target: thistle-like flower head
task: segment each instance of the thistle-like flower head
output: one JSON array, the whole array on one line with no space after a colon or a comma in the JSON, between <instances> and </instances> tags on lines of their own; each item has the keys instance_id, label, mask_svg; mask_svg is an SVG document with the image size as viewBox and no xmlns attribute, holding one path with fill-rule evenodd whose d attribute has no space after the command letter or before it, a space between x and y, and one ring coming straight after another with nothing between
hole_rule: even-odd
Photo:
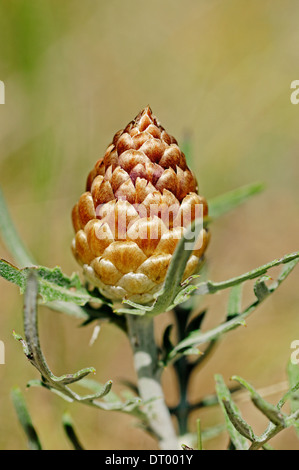
<instances>
[{"instance_id":1,"label":"thistle-like flower head","mask_svg":"<svg viewBox=\"0 0 299 470\"><path fill-rule=\"evenodd\" d=\"M175 138L169 135L154 116L150 108L146 107L125 129L116 133L103 158L97 161L87 179L86 189L73 209L72 214L73 225L76 233L72 245L73 254L82 266L87 279L97 287L104 296L114 300L128 299L141 303L145 303L153 299L162 286L173 254L177 244L187 226L197 217L207 217L208 209L206 200L198 195L196 179L187 165L185 156L181 151ZM202 229L198 242L187 263L184 278L196 272L207 246L209 237L207 230Z\"/></svg>"}]
</instances>

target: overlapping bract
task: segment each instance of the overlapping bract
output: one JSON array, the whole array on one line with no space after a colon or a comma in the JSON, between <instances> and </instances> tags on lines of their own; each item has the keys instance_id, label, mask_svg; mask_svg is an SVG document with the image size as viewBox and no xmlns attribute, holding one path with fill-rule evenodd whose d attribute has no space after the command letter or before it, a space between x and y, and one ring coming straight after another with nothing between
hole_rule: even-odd
<instances>
[{"instance_id":1,"label":"overlapping bract","mask_svg":"<svg viewBox=\"0 0 299 470\"><path fill-rule=\"evenodd\" d=\"M118 300L125 298L141 303L149 302L161 288L176 245L186 227L196 218L207 216L208 210L206 200L197 194L197 181L187 165L185 157L178 146L177 141L165 131L148 106L123 130L116 133L103 158L97 161L93 169L88 175L86 189L73 209L72 216L73 224L76 234L72 245L73 253L81 265L88 280L98 287L102 294L111 299ZM184 275L185 278L196 272L209 240L209 232L202 228L197 244L188 261Z\"/></svg>"}]
</instances>

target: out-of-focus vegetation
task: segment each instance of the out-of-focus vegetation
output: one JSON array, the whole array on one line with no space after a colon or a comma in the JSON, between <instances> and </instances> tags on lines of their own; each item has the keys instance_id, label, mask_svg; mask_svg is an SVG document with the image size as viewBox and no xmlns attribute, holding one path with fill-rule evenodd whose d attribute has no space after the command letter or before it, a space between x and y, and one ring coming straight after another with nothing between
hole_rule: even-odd
<instances>
[{"instance_id":1,"label":"out-of-focus vegetation","mask_svg":"<svg viewBox=\"0 0 299 470\"><path fill-rule=\"evenodd\" d=\"M183 144L188 136L190 162L198 177L201 193L208 198L253 181L266 182L265 192L213 225L208 257L209 277L217 281L241 273L287 253L298 250L299 215L298 164L299 141L298 136L299 107L290 103L290 83L298 77L297 57L299 50L297 19L299 8L297 1L221 0L172 0L143 2L55 0L1 0L0 5L0 78L6 85L6 104L0 106L0 183L22 238L39 263L51 267L59 264L66 274L78 269L70 250L72 235L70 212L85 186L85 178L96 160L103 154L113 135L149 103L167 130ZM299 313L298 274L296 270L285 284L248 322L248 326L229 334L199 374L193 377L192 398L195 402L203 395L214 390L214 373L221 373L227 382L231 375L240 374L259 389L277 383L277 393L266 398L274 403L280 396L286 377L285 368L291 353L290 343L299 337ZM46 309L40 309L41 340L52 370L58 374L93 365L97 370L97 378L101 383L113 378L116 389L121 388L121 378L134 379L130 348L124 335L113 326L103 325L97 342L90 348L89 341L94 327L78 328L78 322ZM77 404L70 406L45 390L33 389L24 394L44 448L67 448L61 417L67 407L80 433L80 439L87 448L108 449L154 448L154 441L132 425L132 419L119 415L86 409ZM11 333L13 329L22 332L22 299L14 286L0 280L0 338L6 345L6 365L0 365L0 449L20 449L26 446L26 440L16 418L10 396L11 387L17 385L24 390L26 382L35 376L35 371L25 360ZM221 294L205 300L209 310L207 326L218 322L227 296ZM259 433L265 424L247 400L239 399L244 417ZM273 439L275 448L299 448L295 433L292 429ZM218 407L201 412L202 427L211 426L223 418ZM171 404L175 404L176 392L171 371L165 373L164 382ZM205 444L207 448L222 448L227 438L223 435ZM170 315L158 318L157 331L170 320ZM12 259L2 244L0 257Z\"/></svg>"}]
</instances>

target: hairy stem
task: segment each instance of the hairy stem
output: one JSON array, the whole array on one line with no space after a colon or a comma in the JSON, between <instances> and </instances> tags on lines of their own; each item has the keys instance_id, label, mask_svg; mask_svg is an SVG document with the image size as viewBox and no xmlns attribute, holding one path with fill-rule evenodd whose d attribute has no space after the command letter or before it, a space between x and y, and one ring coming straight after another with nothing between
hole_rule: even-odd
<instances>
[{"instance_id":1,"label":"hairy stem","mask_svg":"<svg viewBox=\"0 0 299 470\"><path fill-rule=\"evenodd\" d=\"M142 316L143 317L127 314L128 332L134 356L134 364L138 379L138 389L140 396L145 401L145 411L148 417L150 428L157 437L159 441L160 450L174 450L178 448L178 442L171 418L169 410L165 402L163 390L160 381L160 374L158 366L158 354L157 347L154 336L154 325L153 318Z\"/></svg>"}]
</instances>

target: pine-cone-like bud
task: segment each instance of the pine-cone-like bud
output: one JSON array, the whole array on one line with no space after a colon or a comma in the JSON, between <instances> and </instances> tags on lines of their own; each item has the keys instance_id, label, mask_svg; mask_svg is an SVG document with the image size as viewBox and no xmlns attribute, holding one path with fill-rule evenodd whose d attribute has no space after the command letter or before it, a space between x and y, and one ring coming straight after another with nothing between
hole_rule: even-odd
<instances>
[{"instance_id":1,"label":"pine-cone-like bud","mask_svg":"<svg viewBox=\"0 0 299 470\"><path fill-rule=\"evenodd\" d=\"M156 292L161 289L172 255L183 232L195 217L207 215L208 211L206 200L197 194L197 185L195 177L187 166L185 156L181 151L174 137L170 136L159 123L148 106L123 130L116 133L103 158L98 160L87 179L86 192L82 194L72 213L73 224L76 234L72 245L73 253L81 265L88 280L98 287L103 295L116 301L125 298L142 303L152 300ZM209 237L207 230L203 229L198 242L188 261L184 275L184 279L195 272L207 246Z\"/></svg>"}]
</instances>

